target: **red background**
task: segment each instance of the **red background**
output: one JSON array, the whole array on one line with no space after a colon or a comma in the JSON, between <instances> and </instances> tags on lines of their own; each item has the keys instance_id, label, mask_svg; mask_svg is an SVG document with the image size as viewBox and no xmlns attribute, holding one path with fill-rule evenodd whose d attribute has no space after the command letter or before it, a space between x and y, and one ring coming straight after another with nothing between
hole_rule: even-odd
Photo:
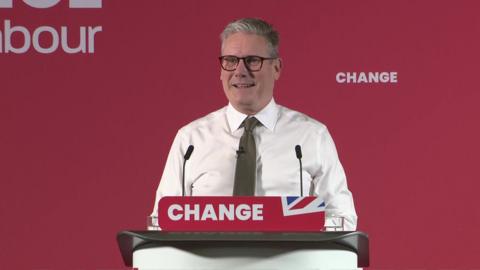
<instances>
[{"instance_id":1,"label":"red background","mask_svg":"<svg viewBox=\"0 0 480 270\"><path fill-rule=\"evenodd\" d=\"M153 205L154 195L169 147L178 128L191 121L226 104L219 78L219 35L225 24L235 18L251 16L264 18L274 24L281 34L280 51L284 61L284 71L275 91L277 103L304 112L326 124L334 138L353 193L359 218L359 229L370 234L371 268L480 268L478 257L478 231L480 216L478 209L478 171L480 96L478 79L480 38L479 1L219 1L103 1L103 9L68 9L66 0L51 9L34 9L16 0L14 9L0 9L0 23L9 18L13 25L23 25L31 31L42 25L70 27L72 45L77 40L79 26L103 26L103 31L97 34L94 54L68 55L60 51L45 56L31 50L25 54L0 54L0 194L1 266L6 269L99 269L124 267L114 237L121 229L143 229ZM398 84L337 84L334 75L341 71L398 71Z\"/></svg>"}]
</instances>

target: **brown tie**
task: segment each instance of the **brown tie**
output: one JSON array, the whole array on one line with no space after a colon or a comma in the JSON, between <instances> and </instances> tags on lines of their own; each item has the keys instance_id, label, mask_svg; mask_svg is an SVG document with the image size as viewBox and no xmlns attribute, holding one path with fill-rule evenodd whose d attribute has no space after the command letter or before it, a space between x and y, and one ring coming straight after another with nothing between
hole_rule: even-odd
<instances>
[{"instance_id":1,"label":"brown tie","mask_svg":"<svg viewBox=\"0 0 480 270\"><path fill-rule=\"evenodd\" d=\"M240 139L239 147L237 153L237 160L235 174L233 194L235 196L253 196L255 193L256 171L256 147L254 138L253 134L253 130L259 122L255 117L250 117L244 121L244 133Z\"/></svg>"}]
</instances>

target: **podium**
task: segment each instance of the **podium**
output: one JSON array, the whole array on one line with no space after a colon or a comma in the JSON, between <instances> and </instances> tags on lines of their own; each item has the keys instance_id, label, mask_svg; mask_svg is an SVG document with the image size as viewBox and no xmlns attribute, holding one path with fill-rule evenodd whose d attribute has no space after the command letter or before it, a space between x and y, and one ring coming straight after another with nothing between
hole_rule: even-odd
<instances>
[{"instance_id":1,"label":"podium","mask_svg":"<svg viewBox=\"0 0 480 270\"><path fill-rule=\"evenodd\" d=\"M229 270L240 269L244 270L287 269L355 269L369 266L369 243L368 236L361 232L290 232L286 233L270 232L174 232L152 231L122 231L117 234L117 240L125 265L139 269L202 269Z\"/></svg>"}]
</instances>

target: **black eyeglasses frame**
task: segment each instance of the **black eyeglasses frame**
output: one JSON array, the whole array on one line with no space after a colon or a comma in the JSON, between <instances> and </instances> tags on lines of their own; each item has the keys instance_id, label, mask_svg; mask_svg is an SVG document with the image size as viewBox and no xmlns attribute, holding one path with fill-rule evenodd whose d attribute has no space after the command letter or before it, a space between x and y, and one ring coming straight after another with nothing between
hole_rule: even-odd
<instances>
[{"instance_id":1,"label":"black eyeglasses frame","mask_svg":"<svg viewBox=\"0 0 480 270\"><path fill-rule=\"evenodd\" d=\"M240 59L241 60L243 61L245 66L247 69L248 70L252 72L260 71L263 66L263 62L266 60L273 60L279 58L277 57L263 57L255 55L250 55L243 57L239 57L232 55L224 55L219 57L220 66L221 66L223 70L228 71L235 71L240 63ZM237 59L237 63L234 69L226 69L223 65L223 61L225 57L233 57ZM252 57L259 58L261 62L259 68L254 70L251 69L249 65L250 64L245 64L249 61L245 61L248 59L251 59Z\"/></svg>"}]
</instances>

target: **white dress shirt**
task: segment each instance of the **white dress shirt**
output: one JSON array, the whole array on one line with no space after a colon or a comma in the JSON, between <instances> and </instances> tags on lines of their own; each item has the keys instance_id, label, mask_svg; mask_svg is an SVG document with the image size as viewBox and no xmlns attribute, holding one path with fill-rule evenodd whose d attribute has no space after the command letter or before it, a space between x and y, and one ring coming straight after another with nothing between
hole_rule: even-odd
<instances>
[{"instance_id":1,"label":"white dress shirt","mask_svg":"<svg viewBox=\"0 0 480 270\"><path fill-rule=\"evenodd\" d=\"M338 157L334 143L325 125L303 114L276 104L273 99L264 109L255 115L260 123L253 131L257 149L257 168L255 196L300 196L300 170L294 147L299 144L302 150L303 180L303 194L321 197L325 201L327 214L345 217L344 229L349 230L356 230L357 218L351 193L348 188L344 171ZM236 162L236 152L244 129L240 127L247 115L240 113L231 104L192 122L179 130L171 147L157 192L152 216L157 216L158 201L165 196L182 196L182 169L185 153L189 145L194 145L194 150L185 167L185 186L186 194L192 196L232 196Z\"/></svg>"}]
</instances>

